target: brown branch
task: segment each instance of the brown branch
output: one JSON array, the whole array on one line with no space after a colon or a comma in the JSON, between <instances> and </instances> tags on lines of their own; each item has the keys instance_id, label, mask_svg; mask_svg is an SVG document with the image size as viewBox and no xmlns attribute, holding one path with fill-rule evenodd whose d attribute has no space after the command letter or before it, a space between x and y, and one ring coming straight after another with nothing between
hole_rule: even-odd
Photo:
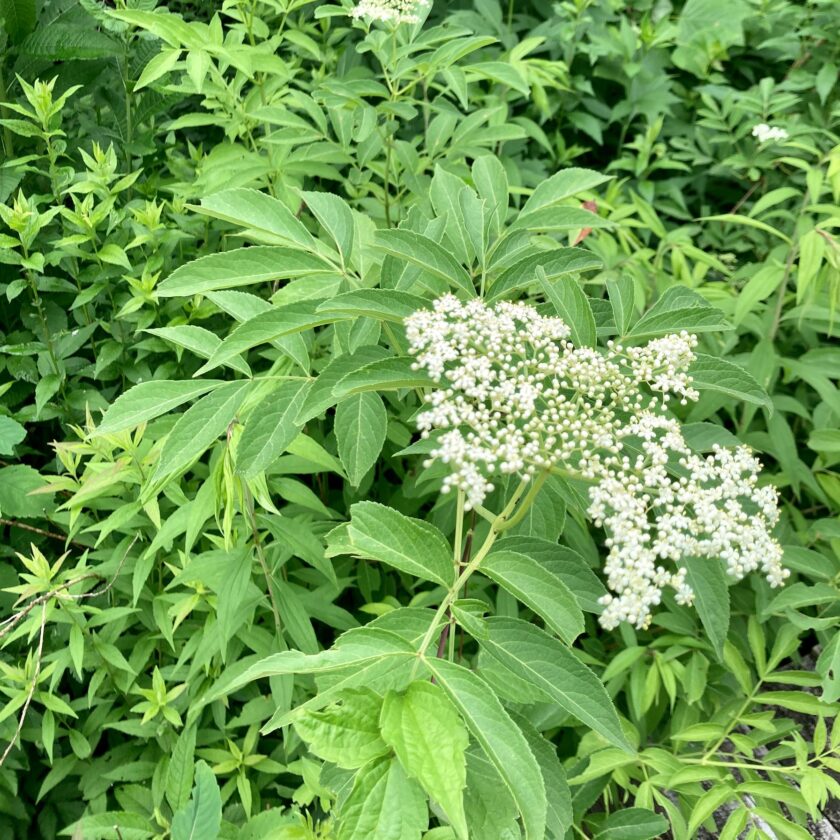
<instances>
[{"instance_id":1,"label":"brown branch","mask_svg":"<svg viewBox=\"0 0 840 840\"><path fill-rule=\"evenodd\" d=\"M46 530L14 520L4 518L0 518L0 525L6 525L10 527L14 527L44 536L60 540L68 544L84 549L89 549L92 547L68 538L66 535Z\"/></svg>"}]
</instances>

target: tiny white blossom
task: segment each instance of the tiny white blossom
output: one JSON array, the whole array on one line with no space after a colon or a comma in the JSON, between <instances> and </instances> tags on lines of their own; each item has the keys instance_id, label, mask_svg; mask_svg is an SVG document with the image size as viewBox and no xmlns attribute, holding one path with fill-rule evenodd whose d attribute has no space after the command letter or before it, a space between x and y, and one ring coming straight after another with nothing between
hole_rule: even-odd
<instances>
[{"instance_id":1,"label":"tiny white blossom","mask_svg":"<svg viewBox=\"0 0 840 840\"><path fill-rule=\"evenodd\" d=\"M528 305L502 302L491 307L478 298L465 303L448 294L406 319L406 332L416 368L425 369L436 385L417 421L423 437L437 433L427 465L437 460L449 467L442 491L462 490L467 510L481 504L493 489L492 476L516 474L524 478L558 466L591 481L589 513L596 525L607 530L605 574L611 594L604 596L601 623L610 629L623 621L645 628L665 586L673 588L677 602L689 605L693 598L683 563L689 558L720 558L736 580L759 568L774 587L780 585L788 574L781 566L782 550L770 533L778 518L775 490L756 486L760 465L745 446L731 451L717 447L706 459L689 450L677 421L666 412L672 396L682 403L699 398L687 371L695 358L696 337L685 332L654 339L644 346L628 347L609 341L605 352L571 344L569 327L561 318L544 316Z\"/></svg>"},{"instance_id":2,"label":"tiny white blossom","mask_svg":"<svg viewBox=\"0 0 840 840\"><path fill-rule=\"evenodd\" d=\"M431 0L360 0L351 12L351 16L355 18L366 18L376 21L391 22L396 24L405 23L416 23L420 22L419 10L429 5Z\"/></svg>"},{"instance_id":3,"label":"tiny white blossom","mask_svg":"<svg viewBox=\"0 0 840 840\"><path fill-rule=\"evenodd\" d=\"M774 127L764 123L754 125L752 132L752 136L756 137L761 144L769 141L780 142L788 139L789 135L787 131L780 127Z\"/></svg>"}]
</instances>

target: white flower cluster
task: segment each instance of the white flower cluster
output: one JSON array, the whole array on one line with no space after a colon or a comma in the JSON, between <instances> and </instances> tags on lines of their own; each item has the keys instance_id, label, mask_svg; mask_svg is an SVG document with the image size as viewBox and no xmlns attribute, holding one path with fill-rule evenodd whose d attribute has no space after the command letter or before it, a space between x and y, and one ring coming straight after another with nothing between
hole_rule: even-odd
<instances>
[{"instance_id":1,"label":"white flower cluster","mask_svg":"<svg viewBox=\"0 0 840 840\"><path fill-rule=\"evenodd\" d=\"M353 18L366 18L376 21L391 22L396 24L405 23L420 23L419 8L430 5L430 0L361 0L350 13Z\"/></svg>"},{"instance_id":2,"label":"white flower cluster","mask_svg":"<svg viewBox=\"0 0 840 840\"><path fill-rule=\"evenodd\" d=\"M437 385L417 422L424 438L439 431L427 465L438 459L450 467L443 489L464 491L467 509L481 504L493 489L492 476L516 474L526 477L556 467L573 472L592 482L590 516L609 532L606 575L611 594L603 597L602 625L613 628L623 620L644 628L666 585L674 588L681 603L690 603L693 595L685 580L685 570L669 571L662 563L678 563L689 558L721 558L736 579L761 568L772 585L779 585L787 575L781 564L781 548L769 533L778 517L775 490L757 486L758 463L745 447L732 451L718 448L706 459L690 451L677 422L666 413L670 398L684 403L698 398L687 371L694 358L695 336L684 333L656 339L641 347L624 347L611 341L604 352L574 345L569 340L570 330L561 318L544 316L528 305L502 302L491 307L478 298L464 303L449 294L406 319L406 330L416 369L424 368Z\"/></svg>"},{"instance_id":3,"label":"white flower cluster","mask_svg":"<svg viewBox=\"0 0 840 840\"><path fill-rule=\"evenodd\" d=\"M764 123L754 125L752 132L752 136L756 137L760 143L771 141L776 142L787 140L789 136L788 132L784 129L780 127L774 127Z\"/></svg>"}]
</instances>

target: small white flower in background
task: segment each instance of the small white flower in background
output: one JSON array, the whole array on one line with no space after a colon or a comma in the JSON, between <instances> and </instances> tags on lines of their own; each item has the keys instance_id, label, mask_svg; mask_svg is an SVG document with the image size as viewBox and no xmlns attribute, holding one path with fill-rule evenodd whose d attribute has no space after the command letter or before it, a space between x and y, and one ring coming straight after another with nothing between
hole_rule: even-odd
<instances>
[{"instance_id":1,"label":"small white flower in background","mask_svg":"<svg viewBox=\"0 0 840 840\"><path fill-rule=\"evenodd\" d=\"M419 9L430 5L430 0L360 0L352 11L351 16L355 18L367 18L371 20L397 23L420 23Z\"/></svg>"},{"instance_id":2,"label":"small white flower in background","mask_svg":"<svg viewBox=\"0 0 840 840\"><path fill-rule=\"evenodd\" d=\"M781 566L782 550L770 533L778 518L775 489L756 486L760 465L747 448L717 449L705 458L689 450L677 421L666 413L672 397L682 403L699 398L688 373L698 339L684 332L656 339L636 348L610 342L604 352L571 344L568 324L524 304L501 302L491 307L478 298L465 303L448 294L406 319L406 331L416 368L425 369L438 387L427 397L428 407L417 418L424 439L439 431L427 465L437 460L450 467L442 490L461 489L468 509L482 504L493 488L493 476L517 474L525 478L554 467L573 471L592 482L589 513L608 533L605 571L610 594L601 599L605 609L599 621L609 629L624 621L645 628L665 586L672 587L680 604L694 599L683 568L665 568L691 558L721 558L735 579L760 568L774 587L780 585L788 574Z\"/></svg>"},{"instance_id":3,"label":"small white flower in background","mask_svg":"<svg viewBox=\"0 0 840 840\"><path fill-rule=\"evenodd\" d=\"M758 139L761 144L769 141L780 142L788 139L789 135L787 131L780 127L774 127L764 123L753 126L752 135Z\"/></svg>"}]
</instances>

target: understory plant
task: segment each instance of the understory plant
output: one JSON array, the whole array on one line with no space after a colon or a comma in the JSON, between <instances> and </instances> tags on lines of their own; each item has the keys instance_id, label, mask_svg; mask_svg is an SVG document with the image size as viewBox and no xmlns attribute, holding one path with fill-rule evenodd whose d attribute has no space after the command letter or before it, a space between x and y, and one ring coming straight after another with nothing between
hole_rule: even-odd
<instances>
[{"instance_id":1,"label":"understory plant","mask_svg":"<svg viewBox=\"0 0 840 840\"><path fill-rule=\"evenodd\" d=\"M10 837L475 840L526 838L806 838L828 826L839 791L840 533L838 298L840 292L837 4L818 0L548 3L259 0L191 3L2 0L0 212L0 826Z\"/></svg>"}]
</instances>

